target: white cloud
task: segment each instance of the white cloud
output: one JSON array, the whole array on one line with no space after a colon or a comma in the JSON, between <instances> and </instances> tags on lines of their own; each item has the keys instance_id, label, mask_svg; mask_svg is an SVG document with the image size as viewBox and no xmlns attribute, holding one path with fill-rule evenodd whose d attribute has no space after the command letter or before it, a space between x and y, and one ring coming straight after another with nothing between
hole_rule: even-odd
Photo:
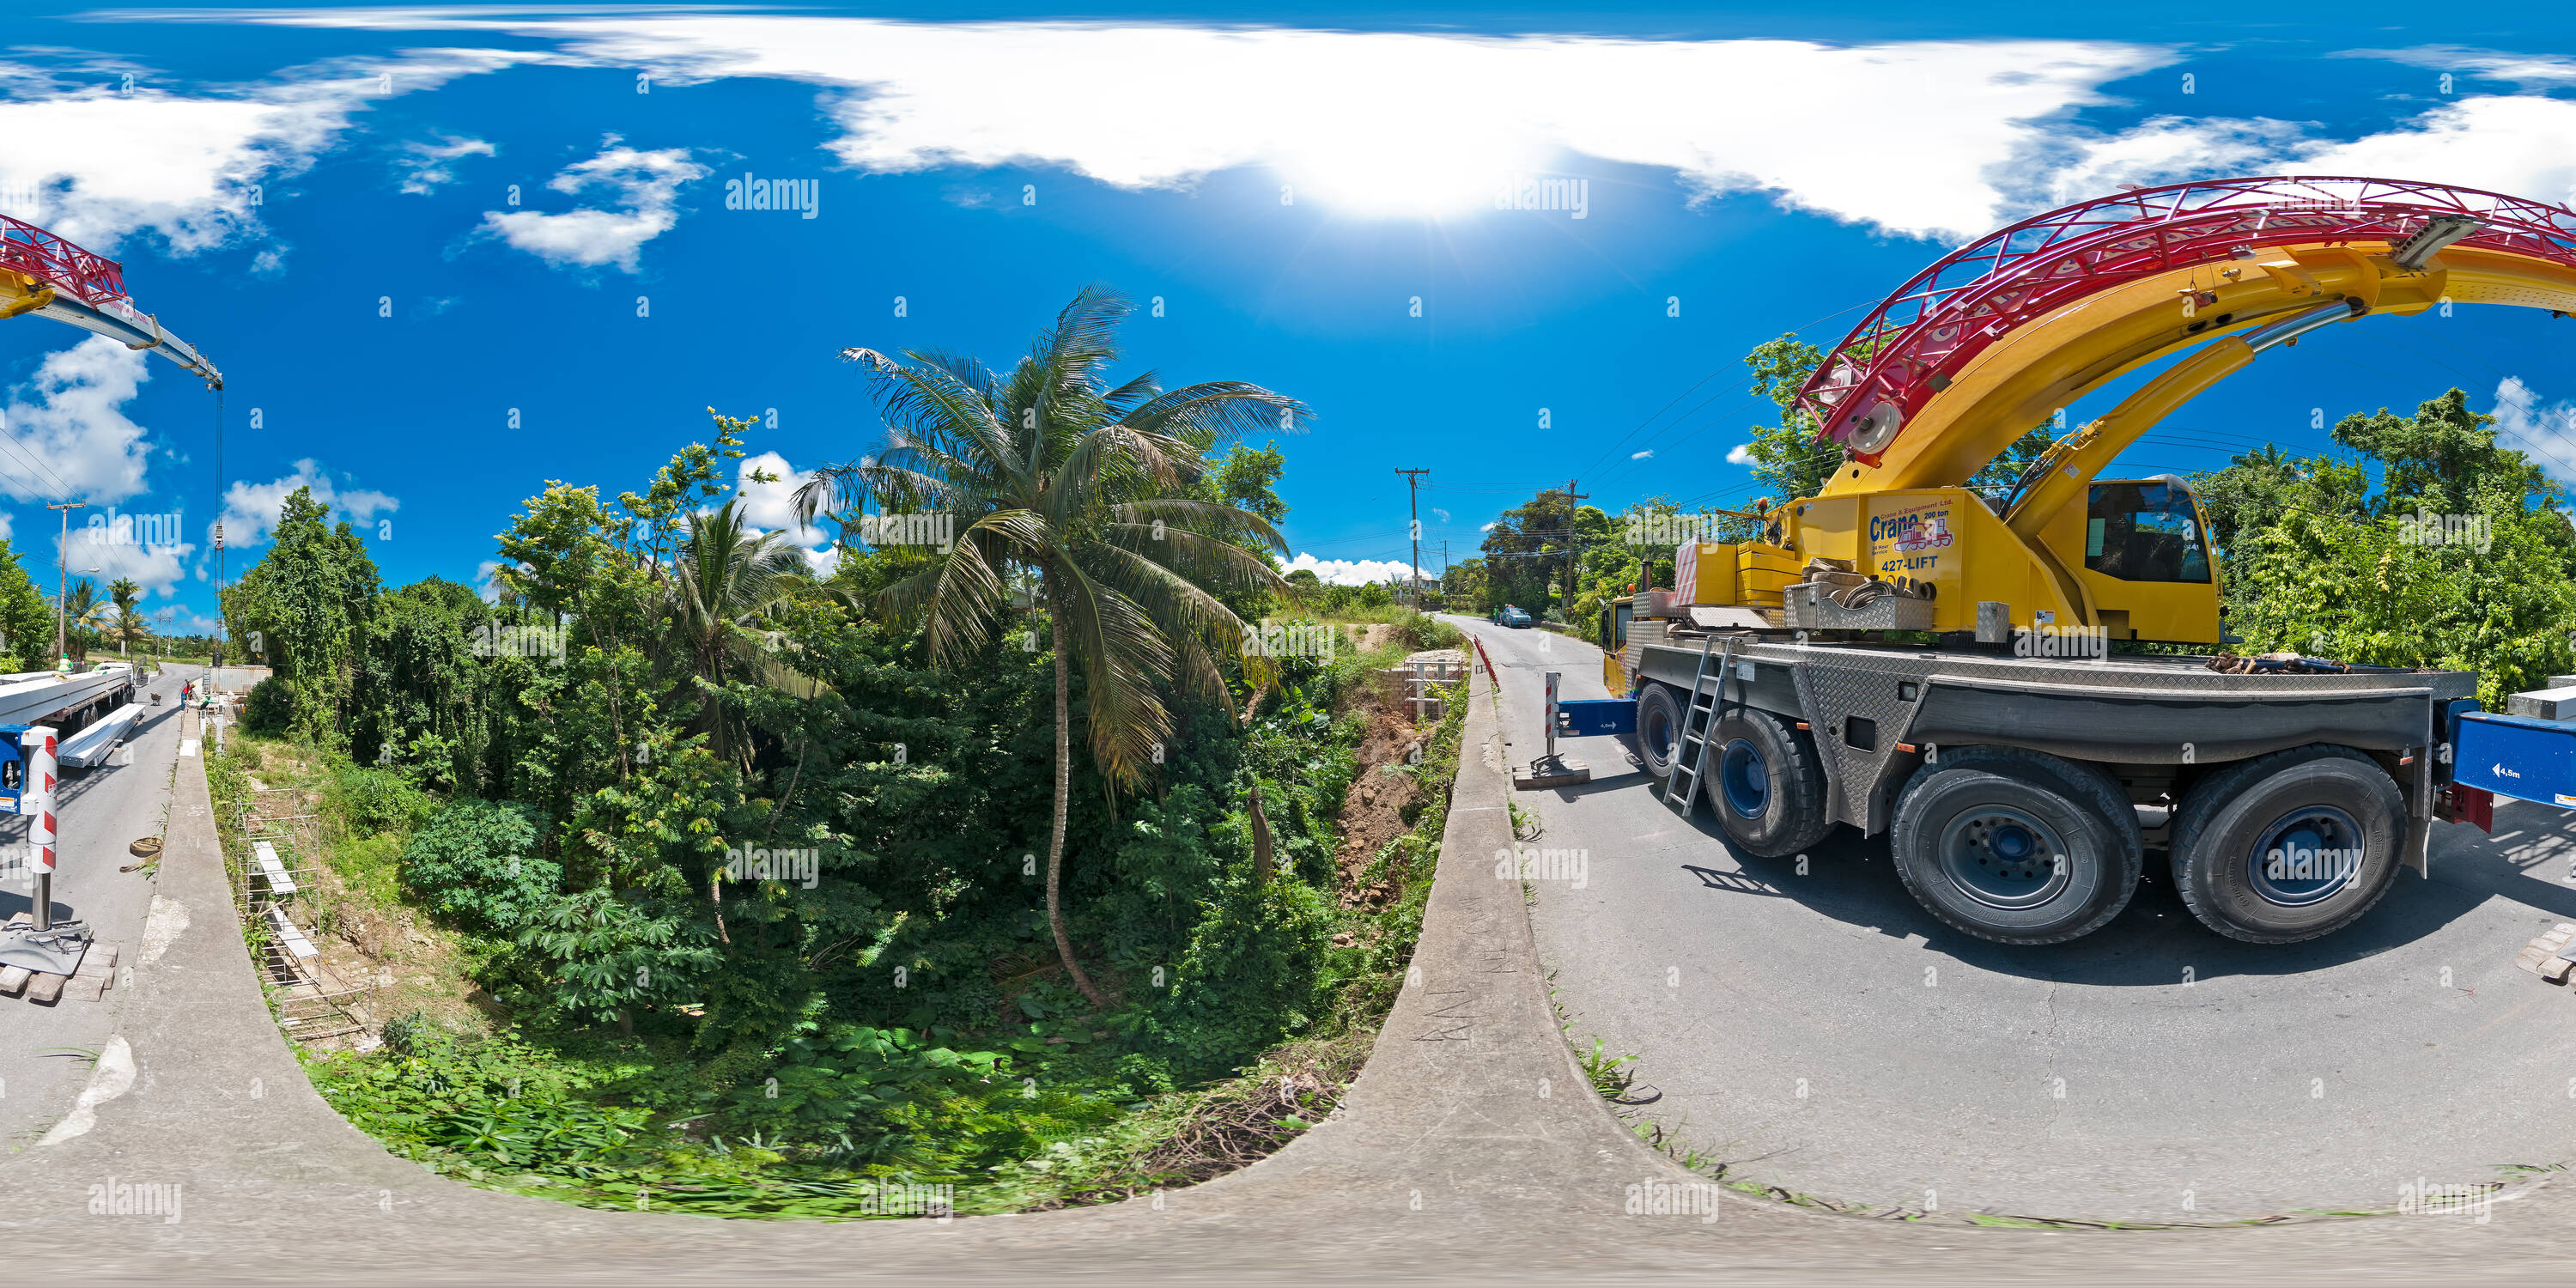
<instances>
[{"instance_id":1,"label":"white cloud","mask_svg":"<svg viewBox=\"0 0 2576 1288\"><path fill-rule=\"evenodd\" d=\"M408 141L402 145L398 163L406 173L399 190L408 194L426 195L456 178L453 163L467 156L477 155L489 157L498 155L495 146L485 140L442 134L437 142Z\"/></svg>"},{"instance_id":2,"label":"white cloud","mask_svg":"<svg viewBox=\"0 0 2576 1288\"><path fill-rule=\"evenodd\" d=\"M845 132L826 146L853 168L888 173L948 166L1054 165L1121 188L1186 187L1211 172L1261 164L1315 199L1384 214L1459 212L1490 204L1505 181L1547 168L1562 151L1674 170L1692 193L1774 192L1784 204L1905 233L1982 233L1998 220L1996 175L2010 173L2075 110L2108 101L2100 87L2178 59L2170 48L2095 40L1932 41L1843 46L1788 40L1660 41L1049 22L929 23L791 16L633 12L548 19L422 8L265 11L259 22L385 30L468 29L563 41L562 61L652 69L665 81L735 76L795 80L839 89L823 105Z\"/></svg>"},{"instance_id":3,"label":"white cloud","mask_svg":"<svg viewBox=\"0 0 2576 1288\"><path fill-rule=\"evenodd\" d=\"M746 457L738 463L736 488L746 523L760 531L783 530L817 576L828 576L837 566L839 554L828 533L816 526L796 523L792 499L794 491L812 478L813 473L796 471L776 451ZM766 483L755 478L755 474L770 476Z\"/></svg>"},{"instance_id":4,"label":"white cloud","mask_svg":"<svg viewBox=\"0 0 2576 1288\"><path fill-rule=\"evenodd\" d=\"M1443 523L1449 522L1451 518L1450 512L1444 509L1434 507L1432 511L1435 517L1436 521Z\"/></svg>"},{"instance_id":5,"label":"white cloud","mask_svg":"<svg viewBox=\"0 0 2576 1288\"><path fill-rule=\"evenodd\" d=\"M178 94L158 88L147 69L130 90L89 79L75 85L23 64L0 67L0 82L15 89L0 105L0 196L13 214L101 254L113 254L123 238L148 229L179 254L199 252L257 228L266 187L305 171L371 99L440 85L457 76L493 70L530 57L503 50L445 50L393 59L343 62L304 71L233 97Z\"/></svg>"},{"instance_id":6,"label":"white cloud","mask_svg":"<svg viewBox=\"0 0 2576 1288\"><path fill-rule=\"evenodd\" d=\"M95 335L70 348L47 355L29 384L10 390L0 448L0 490L19 501L77 499L110 504L143 493L150 449L145 430L122 412L148 377L144 354ZM32 404L21 397L32 392Z\"/></svg>"},{"instance_id":7,"label":"white cloud","mask_svg":"<svg viewBox=\"0 0 2576 1288\"><path fill-rule=\"evenodd\" d=\"M267 543L280 519L284 502L299 487L310 488L313 499L332 509L326 522L334 523L346 519L362 527L398 510L400 501L385 493L369 490L343 490L315 460L308 458L294 462L291 473L268 483L232 482L226 492L223 519L227 547L237 548Z\"/></svg>"},{"instance_id":8,"label":"white cloud","mask_svg":"<svg viewBox=\"0 0 2576 1288\"><path fill-rule=\"evenodd\" d=\"M59 529L53 535L61 565L72 577L93 576L102 586L120 577L133 578L148 595L168 595L187 575L187 559L198 547L184 540L152 541L153 536L176 536L181 529L179 514L166 515L166 529L155 523L131 523L136 516L91 513L102 522L90 524L74 523L66 543Z\"/></svg>"},{"instance_id":9,"label":"white cloud","mask_svg":"<svg viewBox=\"0 0 2576 1288\"><path fill-rule=\"evenodd\" d=\"M2020 206L2034 212L2113 194L2125 185L2150 186L2196 179L2280 172L2301 146L2302 126L2268 119L2188 118L2157 115L2114 135L2069 135L2034 154L2027 180L2002 184Z\"/></svg>"},{"instance_id":10,"label":"white cloud","mask_svg":"<svg viewBox=\"0 0 2576 1288\"><path fill-rule=\"evenodd\" d=\"M2544 405L2539 395L2519 378L2507 376L2496 389L2496 428L2501 442L2529 454L2547 473L2562 481L2576 481L2576 400Z\"/></svg>"},{"instance_id":11,"label":"white cloud","mask_svg":"<svg viewBox=\"0 0 2576 1288\"><path fill-rule=\"evenodd\" d=\"M2413 177L2438 175L2445 182L2562 204L2576 199L2576 100L2529 96L2483 96L2446 104L2420 116L2406 128L2304 150L2298 161L2311 173Z\"/></svg>"},{"instance_id":12,"label":"white cloud","mask_svg":"<svg viewBox=\"0 0 2576 1288\"><path fill-rule=\"evenodd\" d=\"M2440 71L2461 72L2528 85L2555 85L2576 83L2576 59L2557 55L2532 55L2451 45L2434 45L2403 49L2365 49L2337 52L2330 57L2380 59Z\"/></svg>"},{"instance_id":13,"label":"white cloud","mask_svg":"<svg viewBox=\"0 0 2576 1288\"><path fill-rule=\"evenodd\" d=\"M1739 444L1732 448L1725 458L1726 462L1733 465L1748 466L1757 463L1750 450L1751 444Z\"/></svg>"},{"instance_id":14,"label":"white cloud","mask_svg":"<svg viewBox=\"0 0 2576 1288\"><path fill-rule=\"evenodd\" d=\"M704 177L709 169L688 160L688 150L680 148L645 151L623 146L611 135L598 155L561 170L546 186L565 193L605 192L618 209L583 208L555 215L532 211L486 211L483 230L556 266L595 267L612 263L629 274L639 272L639 247L677 224L676 198L679 185Z\"/></svg>"},{"instance_id":15,"label":"white cloud","mask_svg":"<svg viewBox=\"0 0 2576 1288\"><path fill-rule=\"evenodd\" d=\"M1480 527L1479 532L1490 532L1495 530L1502 525L1498 522L1488 522Z\"/></svg>"},{"instance_id":16,"label":"white cloud","mask_svg":"<svg viewBox=\"0 0 2576 1288\"><path fill-rule=\"evenodd\" d=\"M1283 568L1283 574L1302 570L1311 571L1326 585L1366 585L1394 579L1402 580L1411 577L1411 564L1393 561L1351 560L1320 560L1310 554L1300 553Z\"/></svg>"},{"instance_id":17,"label":"white cloud","mask_svg":"<svg viewBox=\"0 0 2576 1288\"><path fill-rule=\"evenodd\" d=\"M1635 460L1649 459L1653 457L1654 453L1653 449L1646 449L1631 454L1630 459Z\"/></svg>"},{"instance_id":18,"label":"white cloud","mask_svg":"<svg viewBox=\"0 0 2576 1288\"><path fill-rule=\"evenodd\" d=\"M508 55L529 61L652 69L660 80L769 77L826 86L824 108L843 132L824 146L853 168L873 172L1044 164L1126 188L1183 188L1224 169L1265 165L1306 196L1359 211L1433 213L1486 208L1505 179L1547 171L1566 153L1671 170L1692 194L1769 193L1782 205L1896 233L1950 239L1976 235L2044 207L2141 184L2253 171L2427 176L2564 202L2576 160L2576 101L2529 95L2450 100L2397 129L2351 141L2313 138L2314 123L2163 116L2111 133L2077 124L2083 110L2116 104L2105 87L2179 60L2180 47L2086 40L1917 41L1841 46L1799 40L1649 40L1051 22L917 23L869 19L638 10L550 18L452 8L262 10L256 22L385 30L460 29L559 42L556 53ZM2576 82L2576 58L2442 47L2348 52L2545 86Z\"/></svg>"},{"instance_id":19,"label":"white cloud","mask_svg":"<svg viewBox=\"0 0 2576 1288\"><path fill-rule=\"evenodd\" d=\"M487 603L497 603L500 589L498 574L500 570L509 565L497 560L485 560L478 564L474 586L479 597Z\"/></svg>"}]
</instances>

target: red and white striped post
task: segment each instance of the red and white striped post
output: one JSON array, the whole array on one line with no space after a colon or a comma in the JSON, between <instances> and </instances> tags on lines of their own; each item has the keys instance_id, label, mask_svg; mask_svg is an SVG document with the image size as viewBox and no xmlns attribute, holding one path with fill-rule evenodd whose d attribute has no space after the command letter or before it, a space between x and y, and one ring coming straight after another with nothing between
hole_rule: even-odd
<instances>
[{"instance_id":1,"label":"red and white striped post","mask_svg":"<svg viewBox=\"0 0 2576 1288\"><path fill-rule=\"evenodd\" d=\"M52 876L56 868L56 822L53 810L57 768L56 729L36 725L21 734L21 749L25 764L24 788L19 810L29 817L28 846L34 882L33 896L35 928L40 932L53 928L50 914Z\"/></svg>"}]
</instances>

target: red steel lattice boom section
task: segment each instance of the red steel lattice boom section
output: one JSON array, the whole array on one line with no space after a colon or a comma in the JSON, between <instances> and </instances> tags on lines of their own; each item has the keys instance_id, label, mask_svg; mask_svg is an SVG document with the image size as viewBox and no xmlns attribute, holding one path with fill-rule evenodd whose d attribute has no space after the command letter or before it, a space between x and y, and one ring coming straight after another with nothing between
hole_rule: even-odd
<instances>
[{"instance_id":1,"label":"red steel lattice boom section","mask_svg":"<svg viewBox=\"0 0 2576 1288\"><path fill-rule=\"evenodd\" d=\"M2276 246L2403 241L2438 216L2471 216L2483 225L2455 244L2519 254L2576 267L2576 213L2551 204L2449 185L2354 177L2272 177L2182 183L2135 190L2058 209L2007 227L1940 259L1886 299L1825 357L1798 397L1822 439L1845 444L1871 413L1890 405L1903 426L1981 352L2015 328L2088 296L2177 269L2238 259L2241 252ZM1854 457L1875 465L1879 454L1854 450Z\"/></svg>"},{"instance_id":2,"label":"red steel lattice boom section","mask_svg":"<svg viewBox=\"0 0 2576 1288\"><path fill-rule=\"evenodd\" d=\"M130 300L124 288L121 265L43 229L0 214L0 268L25 274L93 307L131 310Z\"/></svg>"}]
</instances>

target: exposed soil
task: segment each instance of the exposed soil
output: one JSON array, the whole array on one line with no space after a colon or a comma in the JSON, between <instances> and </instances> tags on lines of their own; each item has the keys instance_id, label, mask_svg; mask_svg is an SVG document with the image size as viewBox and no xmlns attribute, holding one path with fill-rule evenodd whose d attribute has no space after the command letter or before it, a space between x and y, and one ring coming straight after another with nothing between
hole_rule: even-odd
<instances>
[{"instance_id":1,"label":"exposed soil","mask_svg":"<svg viewBox=\"0 0 2576 1288\"><path fill-rule=\"evenodd\" d=\"M1358 753L1361 772L1350 789L1336 823L1344 840L1338 858L1345 906L1379 902L1393 894L1392 884L1384 879L1362 886L1365 875L1381 846L1410 829L1410 816L1422 792L1412 776L1388 771L1409 766L1420 751L1423 735L1405 716L1404 685L1399 677L1379 674L1359 698L1371 719Z\"/></svg>"},{"instance_id":2,"label":"exposed soil","mask_svg":"<svg viewBox=\"0 0 2576 1288\"><path fill-rule=\"evenodd\" d=\"M222 819L224 838L238 872L252 837L269 837L300 888L284 907L320 955L291 963L270 952L260 972L285 1018L299 1018L285 1030L309 1048L372 1047L376 1031L389 1019L419 1010L449 1032L490 1032L507 1016L498 1003L466 977L462 952L445 932L423 923L411 907L382 904L331 865L331 841L323 826L317 791L300 785L311 771L291 746L263 742L260 774L249 776L248 810Z\"/></svg>"}]
</instances>

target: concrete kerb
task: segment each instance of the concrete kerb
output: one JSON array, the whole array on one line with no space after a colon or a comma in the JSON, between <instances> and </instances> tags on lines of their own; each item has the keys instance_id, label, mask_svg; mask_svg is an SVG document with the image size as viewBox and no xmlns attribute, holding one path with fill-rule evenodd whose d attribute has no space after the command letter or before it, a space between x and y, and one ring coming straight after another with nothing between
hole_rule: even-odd
<instances>
[{"instance_id":1,"label":"concrete kerb","mask_svg":"<svg viewBox=\"0 0 2576 1288\"><path fill-rule=\"evenodd\" d=\"M584 1209L452 1183L391 1154L341 1119L311 1087L269 1013L234 917L202 757L181 757L157 895L187 926L136 963L138 995L122 1026L139 1070L131 1094L97 1105L91 1131L0 1163L0 1226L14 1255L49 1245L100 1269L122 1265L145 1278L179 1258L201 1273L240 1258L290 1277L326 1272L340 1262L306 1227L356 1221L419 1252L377 1261L452 1272L501 1252L521 1275L531 1233L592 1269L631 1256L669 1270L673 1254L713 1269L786 1255L846 1255L870 1243L991 1252L1012 1245L1121 1245L1150 1228L1154 1260L1207 1270L1210 1257L1274 1264L1288 1246L1247 1247L1244 1221L1284 1232L1319 1225L1387 1239L1378 1270L1436 1271L1491 1258L1496 1241L1569 1219L1617 1219L1625 1186L1644 1176L1688 1177L1624 1130L1590 1090L1549 1009L1519 882L1495 879L1491 856L1512 845L1498 716L1487 686L1476 685L1462 742L1461 764L1421 941L1369 1063L1333 1118L1267 1161L1205 1185L1149 1200L1003 1220L956 1220L934 1239L916 1226L802 1226ZM185 1183L185 1224L85 1223L89 1183ZM197 736L198 713L187 712L182 736Z\"/></svg>"},{"instance_id":2,"label":"concrete kerb","mask_svg":"<svg viewBox=\"0 0 2576 1288\"><path fill-rule=\"evenodd\" d=\"M1366 1068L1335 1116L1266 1161L1199 1187L1097 1208L947 1222L773 1223L583 1209L454 1183L389 1154L340 1118L309 1085L269 1014L233 916L201 758L181 757L159 895L188 912L159 957L143 954L122 1028L137 1070L128 1094L95 1102L90 1132L0 1160L0 1243L13 1265L63 1268L90 1283L251 1282L796 1282L937 1277L952 1285L1104 1271L1125 1282L1520 1281L1619 1274L1709 1282L1839 1281L1863 1273L1971 1282L2008 1274L2122 1282L2350 1282L2478 1272L2486 1281L2562 1278L2571 1263L2558 1238L2571 1216L2562 1193L2534 1194L2516 1228L2377 1221L2267 1231L2121 1234L1910 1228L1729 1196L1719 1221L1627 1218L1627 1185L1694 1177L1632 1135L1593 1091L1555 1024L1519 881L1494 876L1492 854L1512 846L1499 718L1487 686L1475 686L1443 851L1414 964ZM93 1214L95 1186L184 1183L184 1220Z\"/></svg>"}]
</instances>

